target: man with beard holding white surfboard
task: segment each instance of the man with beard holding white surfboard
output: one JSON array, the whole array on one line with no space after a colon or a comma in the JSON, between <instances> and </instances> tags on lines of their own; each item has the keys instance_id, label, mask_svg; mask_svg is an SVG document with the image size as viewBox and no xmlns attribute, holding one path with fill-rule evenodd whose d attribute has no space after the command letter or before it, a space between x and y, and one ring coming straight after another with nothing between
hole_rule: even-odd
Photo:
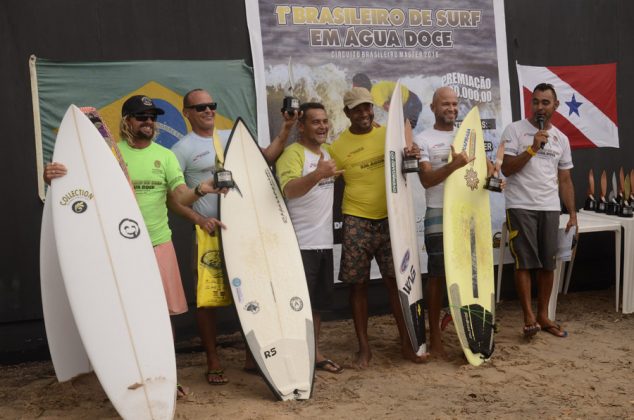
<instances>
[{"instance_id":1,"label":"man with beard holding white surfboard","mask_svg":"<svg viewBox=\"0 0 634 420\"><path fill-rule=\"evenodd\" d=\"M316 349L315 358L315 368L332 373L341 373L343 368L320 352L318 340L321 322L321 313L330 309L334 284L333 267L333 215L334 185L335 177L343 172L338 171L325 146L329 129L329 122L324 106L319 103L310 102L300 105L298 125L299 139L285 149L276 164L277 174L287 205L300 247L312 308Z\"/></svg>"},{"instance_id":2,"label":"man with beard holding white surfboard","mask_svg":"<svg viewBox=\"0 0 634 420\"><path fill-rule=\"evenodd\" d=\"M178 160L185 177L185 182L190 186L196 185L202 180L213 176L217 168L217 161L225 149L231 130L217 130L216 125L216 115L217 103L213 101L211 94L203 89L197 88L186 93L183 99L183 114L191 124L192 131L178 141L172 149ZM216 349L216 307L231 305L231 292L224 282L216 285L216 293L224 295L227 299L215 299L213 306L197 307L196 316L200 337L207 356L207 367L206 380L211 385L222 385L228 383ZM216 235L218 229L227 227L218 219L218 195L209 195L194 203L193 207L179 205L170 201L170 209L191 222L210 235ZM271 165L279 156L283 150L291 130L298 116L283 113L284 121L280 132L267 148L262 149L265 158ZM194 236L192 272L197 284L199 279L197 258L199 246ZM258 373L254 361L247 348L244 370L250 373Z\"/></svg>"},{"instance_id":3,"label":"man with beard holding white surfboard","mask_svg":"<svg viewBox=\"0 0 634 420\"><path fill-rule=\"evenodd\" d=\"M187 305L167 217L167 195L171 195L175 201L187 206L209 193L223 193L227 190L216 190L212 178L199 183L193 190L187 187L177 159L171 151L153 142L156 135L155 121L164 111L156 106L148 96L136 95L127 99L122 106L122 118L120 126L122 140L117 144L127 166L128 172L134 188L134 192L150 236L160 271L170 316L187 312ZM44 176L46 182L65 175L67 170L63 163L52 162L46 166ZM179 386L179 395L184 395L185 391Z\"/></svg>"},{"instance_id":4,"label":"man with beard holding white surfboard","mask_svg":"<svg viewBox=\"0 0 634 420\"><path fill-rule=\"evenodd\" d=\"M370 275L370 266L372 258L376 259L388 292L389 302L397 323L403 357L417 363L423 362L426 357L418 356L414 353L406 327L398 295L390 242L384 170L385 128L374 126L373 97L367 89L360 87L354 87L343 95L344 112L350 121L350 127L341 134L332 144L330 152L340 170L344 170L343 176L345 185L342 209L344 220L343 225L342 256L339 280L350 285L350 302L359 348L355 362L356 367L363 369L368 367L372 356L369 344L367 331L368 321L368 304L367 287ZM405 151L406 155L419 157L418 146Z\"/></svg>"},{"instance_id":5,"label":"man with beard holding white surfboard","mask_svg":"<svg viewBox=\"0 0 634 420\"><path fill-rule=\"evenodd\" d=\"M568 332L548 318L548 305L553 285L561 198L570 215L566 228L567 233L571 227L578 228L573 187L570 171L573 166L568 138L550 122L559 104L554 86L542 82L533 89L531 105L532 117L515 122L506 127L501 138L505 145L505 153L501 170L508 179L508 187L505 194L510 248L515 260L515 284L524 315L523 336L529 339L541 330L561 338L567 337ZM531 302L531 271L536 271L538 291L537 298L537 315L533 313Z\"/></svg>"}]
</instances>

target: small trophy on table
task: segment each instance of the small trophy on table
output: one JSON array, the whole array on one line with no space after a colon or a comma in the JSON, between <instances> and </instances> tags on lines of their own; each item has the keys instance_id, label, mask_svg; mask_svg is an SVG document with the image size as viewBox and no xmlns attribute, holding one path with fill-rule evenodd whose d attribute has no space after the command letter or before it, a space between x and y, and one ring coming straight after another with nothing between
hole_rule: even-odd
<instances>
[{"instance_id":1,"label":"small trophy on table","mask_svg":"<svg viewBox=\"0 0 634 420\"><path fill-rule=\"evenodd\" d=\"M629 173L623 180L623 171L622 167L620 172L621 182L621 192L622 200L619 215L621 217L625 217L630 218L634 216L634 211L631 199L628 202L628 199L632 193L631 184L631 177Z\"/></svg>"},{"instance_id":2,"label":"small trophy on table","mask_svg":"<svg viewBox=\"0 0 634 420\"><path fill-rule=\"evenodd\" d=\"M591 211L596 211L597 201L594 196L594 178L593 171L591 168L588 174L588 185L587 196L584 205L584 210Z\"/></svg>"},{"instance_id":3,"label":"small trophy on table","mask_svg":"<svg viewBox=\"0 0 634 420\"><path fill-rule=\"evenodd\" d=\"M634 206L634 170L633 168L630 172L630 193L625 193L625 197L629 197L627 201L630 203L630 206Z\"/></svg>"},{"instance_id":4,"label":"small trophy on table","mask_svg":"<svg viewBox=\"0 0 634 420\"><path fill-rule=\"evenodd\" d=\"M603 170L600 177L600 198L598 202L595 211L598 213L606 213L606 208L607 202L605 197L607 188L607 176L605 170Z\"/></svg>"},{"instance_id":5,"label":"small trophy on table","mask_svg":"<svg viewBox=\"0 0 634 420\"><path fill-rule=\"evenodd\" d=\"M617 201L617 187L616 174L617 173L613 172L612 181L612 189L608 197L608 201L606 207L605 213L609 215L615 215L619 214L620 206Z\"/></svg>"}]
</instances>

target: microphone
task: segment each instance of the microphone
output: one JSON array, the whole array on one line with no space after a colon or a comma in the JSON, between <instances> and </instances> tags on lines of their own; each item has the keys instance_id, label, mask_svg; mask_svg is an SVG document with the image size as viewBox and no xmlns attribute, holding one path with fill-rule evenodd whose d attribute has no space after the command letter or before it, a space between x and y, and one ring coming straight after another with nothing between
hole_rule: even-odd
<instances>
[{"instance_id":1,"label":"microphone","mask_svg":"<svg viewBox=\"0 0 634 420\"><path fill-rule=\"evenodd\" d=\"M536 121L538 124L539 130L543 130L544 128L544 124L545 120L543 115L537 115L536 117ZM540 144L540 148L543 149L545 145L545 142L544 142Z\"/></svg>"}]
</instances>

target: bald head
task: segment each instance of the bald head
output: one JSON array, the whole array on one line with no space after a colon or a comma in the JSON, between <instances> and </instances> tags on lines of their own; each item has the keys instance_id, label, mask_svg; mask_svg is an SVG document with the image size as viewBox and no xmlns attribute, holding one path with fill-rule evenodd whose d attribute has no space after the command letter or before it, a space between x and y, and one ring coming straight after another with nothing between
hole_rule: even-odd
<instances>
[{"instance_id":1,"label":"bald head","mask_svg":"<svg viewBox=\"0 0 634 420\"><path fill-rule=\"evenodd\" d=\"M430 107L435 117L435 121L434 128L443 131L452 131L458 115L458 102L456 92L451 88L446 86L437 89L434 93Z\"/></svg>"},{"instance_id":2,"label":"bald head","mask_svg":"<svg viewBox=\"0 0 634 420\"><path fill-rule=\"evenodd\" d=\"M456 100L457 103L457 96L455 92L451 87L445 86L440 88L439 88L435 91L433 95L432 102L433 103L437 102L445 98L451 98Z\"/></svg>"},{"instance_id":3,"label":"bald head","mask_svg":"<svg viewBox=\"0 0 634 420\"><path fill-rule=\"evenodd\" d=\"M187 118L191 125L193 131L197 134L203 137L211 137L214 131L216 108L210 93L203 89L195 89L188 92L183 99L183 115ZM202 106L200 110L196 109L197 106Z\"/></svg>"}]
</instances>

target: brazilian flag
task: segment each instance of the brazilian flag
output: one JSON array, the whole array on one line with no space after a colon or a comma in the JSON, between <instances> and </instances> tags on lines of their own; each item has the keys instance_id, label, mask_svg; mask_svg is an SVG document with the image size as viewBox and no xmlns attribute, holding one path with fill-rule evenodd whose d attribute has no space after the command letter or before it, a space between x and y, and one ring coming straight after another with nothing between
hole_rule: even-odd
<instances>
[{"instance_id":1,"label":"brazilian flag","mask_svg":"<svg viewBox=\"0 0 634 420\"><path fill-rule=\"evenodd\" d=\"M216 125L217 129L231 129L236 118L241 117L252 132L257 130L256 103L253 70L240 60L205 61L179 60L127 61L113 62L63 62L47 60L31 56L30 65L36 139L37 164L40 184L43 165L51 160L58 128L69 105L74 104L80 107L93 107L97 109L114 136L118 137L122 103L130 96L141 94L152 98L156 105L165 110L165 114L158 117L157 124L159 132L156 142L170 148L192 128L181 113L183 96L190 90L200 88L209 91L217 103ZM44 186L40 185L39 192L41 199L44 194Z\"/></svg>"}]
</instances>

